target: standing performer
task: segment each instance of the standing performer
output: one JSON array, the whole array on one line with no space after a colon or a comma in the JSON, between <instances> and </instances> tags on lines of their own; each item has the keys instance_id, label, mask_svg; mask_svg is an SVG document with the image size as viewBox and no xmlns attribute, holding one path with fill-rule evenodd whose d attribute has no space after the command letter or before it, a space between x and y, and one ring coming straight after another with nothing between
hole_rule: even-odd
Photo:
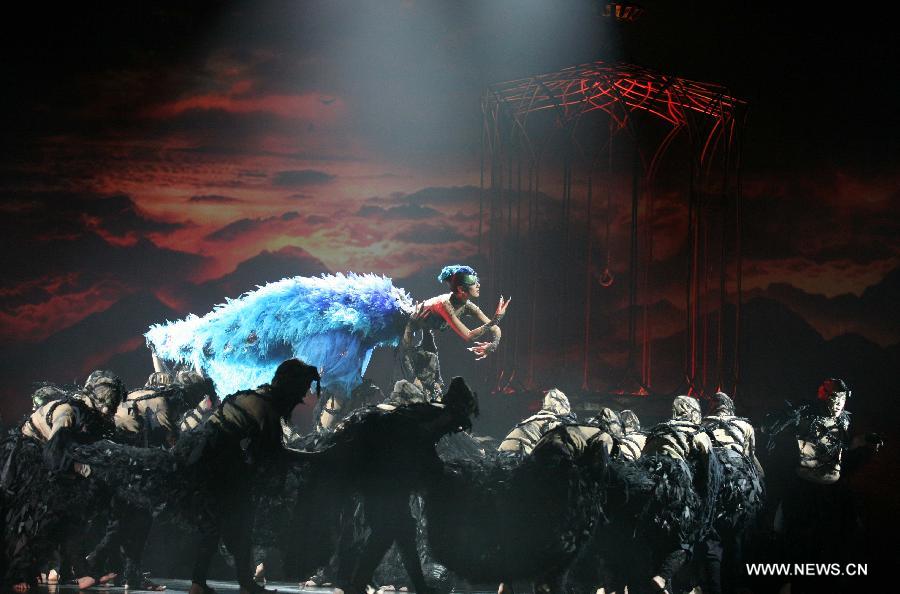
<instances>
[{"instance_id":1,"label":"standing performer","mask_svg":"<svg viewBox=\"0 0 900 594\"><path fill-rule=\"evenodd\" d=\"M353 390L360 385L374 349L380 346L399 346L403 337L404 355L417 348L416 332L451 327L468 342L490 330L494 336L493 342L476 342L470 349L480 360L497 347L501 332L496 325L505 313L509 301L501 299L494 319L490 320L469 300L478 296L480 287L473 269L462 266L447 266L438 278L450 284L453 293L429 299L417 307L407 292L394 286L389 278L372 274L343 274L288 278L266 285L219 306L202 317L190 315L183 320L154 326L144 335L156 359L190 365L212 379L221 394L256 387L268 380L280 362L289 357L300 358L319 369L327 396L316 424L327 430L341 416ZM484 323L474 330L468 330L460 320L463 315L474 315Z\"/></svg>"},{"instance_id":2,"label":"standing performer","mask_svg":"<svg viewBox=\"0 0 900 594\"><path fill-rule=\"evenodd\" d=\"M863 535L861 519L848 478L879 450L883 443L877 433L850 437L850 414L845 407L852 394L844 380L829 377L819 386L816 401L798 406L768 424L767 430L771 452L766 468L770 495L770 513L776 534L780 534L783 548L780 560L802 562L851 562L867 545ZM833 587L846 592L852 588L841 579L827 584L809 578L803 581L796 579L792 582L792 592L827 591Z\"/></svg>"}]
</instances>

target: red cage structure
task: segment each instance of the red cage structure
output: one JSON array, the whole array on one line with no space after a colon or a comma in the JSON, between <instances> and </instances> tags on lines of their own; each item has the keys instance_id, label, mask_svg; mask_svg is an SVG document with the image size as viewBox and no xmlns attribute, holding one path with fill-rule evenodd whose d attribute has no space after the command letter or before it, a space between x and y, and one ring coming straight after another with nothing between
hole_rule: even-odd
<instances>
[{"instance_id":1,"label":"red cage structure","mask_svg":"<svg viewBox=\"0 0 900 594\"><path fill-rule=\"evenodd\" d=\"M623 393L707 393L721 388L734 393L740 376L741 232L740 143L748 106L719 85L688 80L633 65L596 62L524 79L489 85L483 95L483 147L478 249L492 279L490 284L516 297L511 336L496 363L500 389L537 388L579 380L584 391Z\"/></svg>"}]
</instances>

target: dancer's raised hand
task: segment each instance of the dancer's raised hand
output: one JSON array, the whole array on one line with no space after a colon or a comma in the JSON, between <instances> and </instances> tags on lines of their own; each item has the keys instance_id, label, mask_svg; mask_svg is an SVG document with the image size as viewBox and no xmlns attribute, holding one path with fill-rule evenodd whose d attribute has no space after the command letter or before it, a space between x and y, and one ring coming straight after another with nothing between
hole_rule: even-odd
<instances>
[{"instance_id":1,"label":"dancer's raised hand","mask_svg":"<svg viewBox=\"0 0 900 594\"><path fill-rule=\"evenodd\" d=\"M510 301L511 301L511 297L504 300L503 296L501 295L495 314L495 320L498 321L504 317L505 313Z\"/></svg>"},{"instance_id":2,"label":"dancer's raised hand","mask_svg":"<svg viewBox=\"0 0 900 594\"><path fill-rule=\"evenodd\" d=\"M488 353L494 351L496 347L495 343L489 342L476 342L474 346L468 348L467 350L474 353L476 356L475 360L481 360L486 358Z\"/></svg>"}]
</instances>

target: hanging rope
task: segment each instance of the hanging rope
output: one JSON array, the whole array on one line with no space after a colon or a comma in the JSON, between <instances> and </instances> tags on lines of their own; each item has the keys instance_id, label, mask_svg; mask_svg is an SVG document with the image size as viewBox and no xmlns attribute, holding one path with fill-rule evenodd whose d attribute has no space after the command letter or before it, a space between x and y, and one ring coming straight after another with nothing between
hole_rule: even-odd
<instances>
[{"instance_id":1,"label":"hanging rope","mask_svg":"<svg viewBox=\"0 0 900 594\"><path fill-rule=\"evenodd\" d=\"M650 269L653 264L654 220L654 194L648 186L645 191L645 243L645 263L643 267L642 288L645 295L650 295ZM643 306L643 330L641 382L645 390L649 391L652 384L651 375L651 347L652 331L649 321L649 307L646 300Z\"/></svg>"},{"instance_id":2,"label":"hanging rope","mask_svg":"<svg viewBox=\"0 0 900 594\"><path fill-rule=\"evenodd\" d=\"M739 137L738 142L737 169L737 180L735 196L735 246L736 274L735 321L733 355L733 370L732 375L733 379L732 394L736 396L741 376L740 355L742 320L742 265L743 261L742 242L743 225L742 218L742 189L741 162L743 154L743 140ZM741 124L745 125L745 121ZM746 111L744 117L746 118Z\"/></svg>"},{"instance_id":3,"label":"hanging rope","mask_svg":"<svg viewBox=\"0 0 900 594\"><path fill-rule=\"evenodd\" d=\"M636 138L634 138L634 155L632 167L632 188L631 211L630 246L629 283L629 310L628 333L629 353L627 370L633 369L633 359L636 346L636 321L637 299L638 269L638 218L639 196L639 157Z\"/></svg>"},{"instance_id":4,"label":"hanging rope","mask_svg":"<svg viewBox=\"0 0 900 594\"><path fill-rule=\"evenodd\" d=\"M609 124L608 159L607 165L606 188L607 205L606 210L605 244L606 258L606 265L600 279L600 285L607 288L613 285L614 277L611 271L611 246L610 242L611 234L611 224L613 215L612 206L612 191L613 159L613 141L614 125L613 120L610 116Z\"/></svg>"},{"instance_id":5,"label":"hanging rope","mask_svg":"<svg viewBox=\"0 0 900 594\"><path fill-rule=\"evenodd\" d=\"M703 393L707 383L709 329L710 315L709 308L707 304L707 298L709 294L709 286L710 280L709 275L710 269L709 254L710 230L709 225L702 225L703 240L702 259L703 264L701 268L703 280L703 287L701 292L700 290L697 297L698 307L698 314L703 317L699 322L702 328L702 346L700 360L701 379L700 386L700 392Z\"/></svg>"},{"instance_id":6,"label":"hanging rope","mask_svg":"<svg viewBox=\"0 0 900 594\"><path fill-rule=\"evenodd\" d=\"M688 223L686 236L687 246L686 276L685 287L685 310L686 316L684 354L684 377L687 382L689 394L693 381L694 350L693 334L693 293L694 261L696 249L695 226L695 212L696 208L695 187L695 175L694 158L691 159L688 193L688 206L687 219Z\"/></svg>"},{"instance_id":7,"label":"hanging rope","mask_svg":"<svg viewBox=\"0 0 900 594\"><path fill-rule=\"evenodd\" d=\"M570 221L572 182L572 156L567 149L564 157L563 170L563 215L562 219L563 231L563 244L560 262L568 262L570 254ZM562 355L562 371L568 370L568 357L564 356L567 351L566 342L567 326L562 318L555 326L557 332L558 348L557 352ZM559 303L567 305L569 302L569 277L566 266L559 266L559 272L561 279L560 288L561 292Z\"/></svg>"},{"instance_id":8,"label":"hanging rope","mask_svg":"<svg viewBox=\"0 0 900 594\"><path fill-rule=\"evenodd\" d=\"M582 390L589 390L590 343L592 279L592 258L593 244L592 221L592 177L589 173L587 184L587 199L586 226L587 236L585 280L584 330L583 359Z\"/></svg>"},{"instance_id":9,"label":"hanging rope","mask_svg":"<svg viewBox=\"0 0 900 594\"><path fill-rule=\"evenodd\" d=\"M537 291L537 281L534 266L538 256L538 245L535 241L532 245L532 256L529 260L531 287L530 293L531 297L530 327L529 338L530 342L529 347L529 363L528 384L532 389L535 385L534 378L535 356L536 318L538 296ZM538 220L538 205L540 174L539 163L535 163L534 170L534 191L532 195L532 203L534 207L534 216L532 220L533 223Z\"/></svg>"},{"instance_id":10,"label":"hanging rope","mask_svg":"<svg viewBox=\"0 0 900 594\"><path fill-rule=\"evenodd\" d=\"M520 254L522 249L521 234L522 204L522 151L521 144L517 154L516 214L515 238L513 243L516 254ZM513 344L513 368L517 371L520 351L521 323L521 316L516 316L513 320L515 334ZM518 296L521 295L521 280L524 275L514 272L512 280L514 293ZM521 261L514 258L512 260L521 266Z\"/></svg>"},{"instance_id":11,"label":"hanging rope","mask_svg":"<svg viewBox=\"0 0 900 594\"><path fill-rule=\"evenodd\" d=\"M717 391L722 390L724 383L724 365L725 361L724 336L724 328L726 320L727 296L726 286L727 270L727 241L728 202L731 142L725 142L721 202L722 206L720 247L721 253L719 288L720 295L719 306L719 317L716 354L717 360ZM723 136L727 133L723 128Z\"/></svg>"}]
</instances>

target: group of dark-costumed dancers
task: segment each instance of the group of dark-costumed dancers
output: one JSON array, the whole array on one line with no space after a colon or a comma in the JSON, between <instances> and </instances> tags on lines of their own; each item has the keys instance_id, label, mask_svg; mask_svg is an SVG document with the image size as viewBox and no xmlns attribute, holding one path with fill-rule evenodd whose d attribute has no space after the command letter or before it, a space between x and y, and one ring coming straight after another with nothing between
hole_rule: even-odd
<instances>
[{"instance_id":1,"label":"group of dark-costumed dancers","mask_svg":"<svg viewBox=\"0 0 900 594\"><path fill-rule=\"evenodd\" d=\"M141 558L153 523L167 519L196 536L190 594L213 594L206 577L221 540L232 559L241 594L263 593L267 553L276 549L292 577L309 586L329 586L355 594L384 583L428 593L489 584L507 591L528 582L539 592L683 592L699 585L704 592L728 592L742 586L741 565L762 540L770 559L838 561L851 530L855 520L845 478L882 444L876 435L851 440L846 403L852 392L839 378L824 381L816 398L766 419L763 440L723 392L702 402L688 394L674 398L671 419L643 431L634 411L604 408L594 418L578 420L562 390L547 390L541 411L515 425L502 441L475 435L470 428L479 411L477 397L460 376L443 383L433 331L452 329L479 359L496 350L509 300L501 298L491 318L472 301L479 296L480 282L472 267L446 266L437 277L451 292L417 303L383 276L347 274L286 278L227 301L206 315L153 326L146 335L156 369L142 388L129 391L112 371L93 371L82 387L44 384L32 394L33 412L0 442L0 500L3 536L0 568L6 586L22 592L49 578L86 588L107 583L147 590L163 589L142 572ZM374 348L395 347L398 379L388 395L363 377ZM304 435L291 425L291 413L315 385L316 429ZM100 527L93 542L85 538L87 523Z\"/></svg>"}]
</instances>

